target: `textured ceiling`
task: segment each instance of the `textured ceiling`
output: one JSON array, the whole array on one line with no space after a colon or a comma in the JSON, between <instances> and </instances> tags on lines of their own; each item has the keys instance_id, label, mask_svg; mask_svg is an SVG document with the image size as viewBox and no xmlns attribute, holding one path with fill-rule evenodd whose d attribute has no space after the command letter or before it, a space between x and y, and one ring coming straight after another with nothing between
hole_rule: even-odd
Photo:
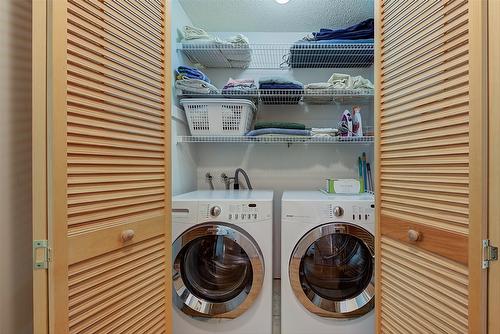
<instances>
[{"instance_id":1,"label":"textured ceiling","mask_svg":"<svg viewBox=\"0 0 500 334\"><path fill-rule=\"evenodd\" d=\"M179 0L182 6L192 21L194 25L209 31L275 32L307 32L317 30L322 27L336 28L351 25L373 16L374 7L373 0L290 0L287 4L281 5L272 0Z\"/></svg>"}]
</instances>

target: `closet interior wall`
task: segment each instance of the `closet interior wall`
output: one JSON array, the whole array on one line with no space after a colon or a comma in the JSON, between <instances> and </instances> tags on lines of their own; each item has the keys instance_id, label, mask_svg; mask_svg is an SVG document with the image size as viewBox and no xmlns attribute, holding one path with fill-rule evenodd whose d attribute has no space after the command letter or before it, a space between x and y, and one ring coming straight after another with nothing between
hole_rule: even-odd
<instances>
[{"instance_id":1,"label":"closet interior wall","mask_svg":"<svg viewBox=\"0 0 500 334\"><path fill-rule=\"evenodd\" d=\"M205 177L206 173L211 173L215 189L225 189L220 174L225 173L229 176L233 175L236 168L241 167L249 174L254 189L265 190L274 190L273 277L280 277L281 199L283 190L317 190L324 187L326 178L358 178L358 157L365 151L369 161L373 166L373 145L353 144L259 144L225 143L176 144L176 129L173 129L174 189L181 189L180 183L186 182L186 171L175 171L176 168L191 169L190 163L196 163L197 182L196 187L201 190L208 190L209 186ZM279 76L299 81L305 84L315 82L326 82L333 73L343 73L362 76L374 82L373 66L366 68L344 68L257 69L206 68L202 70L217 88L222 88L229 78L239 79L250 78L258 82L259 77L270 76ZM343 111L352 109L353 104L349 101L339 104L314 105L310 104L288 105L259 105L257 116L257 120L279 120L303 123L311 127L336 127ZM248 37L251 43L263 44L282 43L293 43L311 32L248 32L242 31L228 32L212 31L208 34L225 38L241 33ZM373 100L363 104L355 103L361 106L364 127L373 127ZM182 16L186 14L174 0L173 21L177 24L176 28L182 27ZM179 158L186 157L187 152L193 155L191 160L176 161L175 154ZM180 55L176 53L173 58L179 60ZM175 179L176 174L185 178ZM191 65L186 59L184 64ZM192 22L195 27L197 22Z\"/></svg>"},{"instance_id":2,"label":"closet interior wall","mask_svg":"<svg viewBox=\"0 0 500 334\"><path fill-rule=\"evenodd\" d=\"M172 100L172 161L172 195L176 195L195 190L197 186L197 167L196 154L197 148L193 145L178 145L176 139L177 136L189 135L189 130L186 118L183 110L179 107L178 100L174 98ZM180 28L186 25L193 25L180 4L178 0L173 0L171 3L172 16L171 17L171 40L172 70L183 64L189 64L189 61L176 51L176 45L180 37ZM172 71L171 76L172 83L175 82L175 75ZM172 84L172 93L175 98L175 88Z\"/></svg>"}]
</instances>

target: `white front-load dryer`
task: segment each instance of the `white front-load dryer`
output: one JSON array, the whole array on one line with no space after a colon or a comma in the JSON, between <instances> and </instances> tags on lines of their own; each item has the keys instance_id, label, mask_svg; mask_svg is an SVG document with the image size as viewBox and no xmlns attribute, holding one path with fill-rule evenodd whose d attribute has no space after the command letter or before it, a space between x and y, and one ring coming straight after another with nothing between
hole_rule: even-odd
<instances>
[{"instance_id":1,"label":"white front-load dryer","mask_svg":"<svg viewBox=\"0 0 500 334\"><path fill-rule=\"evenodd\" d=\"M252 334L272 334L272 227L273 191L195 191L174 197L172 202L173 220L172 276L173 282L173 334L207 334L211 333Z\"/></svg>"},{"instance_id":2,"label":"white front-load dryer","mask_svg":"<svg viewBox=\"0 0 500 334\"><path fill-rule=\"evenodd\" d=\"M328 195L318 191L289 191L283 193L281 233L282 238L281 289L281 326L283 334L366 334L375 333L374 300L374 235L375 231L374 198L371 194L349 195Z\"/></svg>"}]
</instances>

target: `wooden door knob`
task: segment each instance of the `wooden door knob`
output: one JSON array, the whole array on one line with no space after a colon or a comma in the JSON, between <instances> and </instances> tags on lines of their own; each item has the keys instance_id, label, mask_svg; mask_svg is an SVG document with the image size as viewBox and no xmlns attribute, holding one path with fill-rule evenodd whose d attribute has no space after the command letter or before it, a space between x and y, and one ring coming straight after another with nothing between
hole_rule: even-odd
<instances>
[{"instance_id":1,"label":"wooden door knob","mask_svg":"<svg viewBox=\"0 0 500 334\"><path fill-rule=\"evenodd\" d=\"M121 234L121 239L123 242L127 242L132 240L135 234L134 230L124 230Z\"/></svg>"},{"instance_id":2,"label":"wooden door knob","mask_svg":"<svg viewBox=\"0 0 500 334\"><path fill-rule=\"evenodd\" d=\"M409 241L414 242L419 241L421 237L420 232L411 229L409 230L408 231L408 237Z\"/></svg>"}]
</instances>

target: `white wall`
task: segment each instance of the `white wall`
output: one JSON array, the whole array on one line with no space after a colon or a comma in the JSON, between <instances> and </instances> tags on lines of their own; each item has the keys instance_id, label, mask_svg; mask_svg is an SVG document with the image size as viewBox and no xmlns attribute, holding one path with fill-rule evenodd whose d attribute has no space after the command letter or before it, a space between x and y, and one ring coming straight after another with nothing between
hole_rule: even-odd
<instances>
[{"instance_id":1,"label":"white wall","mask_svg":"<svg viewBox=\"0 0 500 334\"><path fill-rule=\"evenodd\" d=\"M176 99L172 99L172 173L173 195L175 195L191 191L196 189L196 176L197 172L196 147L190 146L178 145L176 141L177 135L185 135L189 134L186 120L183 112L178 106ZM179 29L186 25L190 25L191 22L182 8L178 0L173 0L171 3L173 15L172 16L172 34L171 38L172 66L172 74L173 82L175 82L173 71L180 65L188 63L176 50L176 44L180 39L180 33ZM174 87L172 93L174 93Z\"/></svg>"},{"instance_id":2,"label":"white wall","mask_svg":"<svg viewBox=\"0 0 500 334\"><path fill-rule=\"evenodd\" d=\"M274 219L274 244L273 273L276 278L280 276L281 195L284 190L315 190L323 187L326 178L358 178L358 166L357 159L363 152L367 153L369 160L373 165L373 145L348 144L344 145L312 144L307 145L295 144L289 147L285 144L224 144L181 144L186 147L196 147L197 181L197 189L209 189L205 178L207 171L213 175L216 189L224 189L220 174L232 175L237 167L247 170L255 189L267 189L275 191ZM313 82L326 82L333 72L360 75L373 81L373 67L360 69L296 69L292 70L270 69L203 69L216 87L222 88L229 77L236 78L253 78L257 82L261 76L277 75L300 81L305 84ZM336 127L343 111L352 107L351 100L342 104L320 105L294 105L284 106L260 105L257 120L279 120L300 122L310 127ZM309 32L277 32L273 33L243 32L253 43L294 43ZM364 126L373 126L373 101L361 104ZM234 35L238 32L217 32L211 34L224 38Z\"/></svg>"},{"instance_id":3,"label":"white wall","mask_svg":"<svg viewBox=\"0 0 500 334\"><path fill-rule=\"evenodd\" d=\"M3 0L0 4L0 31L2 50L0 54L0 180L0 293L0 334L25 334L33 332L32 325L33 314L32 301L32 264L31 247L32 243L31 202L31 1Z\"/></svg>"}]
</instances>

